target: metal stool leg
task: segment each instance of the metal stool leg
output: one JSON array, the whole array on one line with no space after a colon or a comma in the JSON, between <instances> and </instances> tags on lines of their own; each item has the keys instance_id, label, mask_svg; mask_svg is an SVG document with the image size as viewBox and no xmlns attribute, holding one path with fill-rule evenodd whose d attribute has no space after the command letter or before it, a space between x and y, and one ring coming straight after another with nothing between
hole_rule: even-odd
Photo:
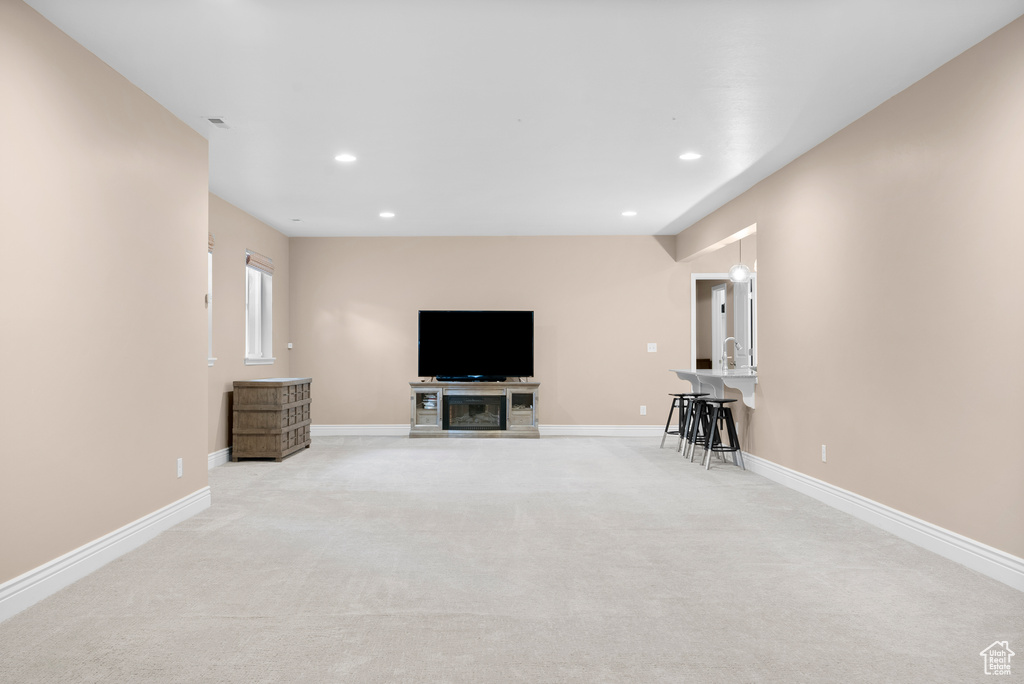
<instances>
[{"instance_id":1,"label":"metal stool leg","mask_svg":"<svg viewBox=\"0 0 1024 684\"><path fill-rule=\"evenodd\" d=\"M731 408L725 407L726 426L730 443L730 446L734 448L732 452L735 464L745 471L745 466L743 460L742 453L732 413Z\"/></svg>"},{"instance_id":2,"label":"metal stool leg","mask_svg":"<svg viewBox=\"0 0 1024 684\"><path fill-rule=\"evenodd\" d=\"M678 454L681 450L684 438L685 420L685 416L692 398L688 397L679 397L678 424L677 426L678 438L676 450Z\"/></svg>"},{"instance_id":3,"label":"metal stool leg","mask_svg":"<svg viewBox=\"0 0 1024 684\"><path fill-rule=\"evenodd\" d=\"M662 439L659 448L664 447L665 438L668 436L673 414L679 404L679 397L673 397L673 400L664 430Z\"/></svg>"},{"instance_id":4,"label":"metal stool leg","mask_svg":"<svg viewBox=\"0 0 1024 684\"><path fill-rule=\"evenodd\" d=\"M691 458L690 453L692 446L694 437L692 433L695 420L695 415L699 402L697 398L692 398L688 406L684 425L685 435L682 453L683 458Z\"/></svg>"},{"instance_id":5,"label":"metal stool leg","mask_svg":"<svg viewBox=\"0 0 1024 684\"><path fill-rule=\"evenodd\" d=\"M688 441L689 459L692 463L695 455L696 445L703 442L707 432L706 427L706 420L707 404L703 401L697 399L694 404L691 414L691 422L688 434Z\"/></svg>"},{"instance_id":6,"label":"metal stool leg","mask_svg":"<svg viewBox=\"0 0 1024 684\"><path fill-rule=\"evenodd\" d=\"M721 442L718 424L720 407L716 403L711 413L711 418L709 426L709 431L706 438L704 453L701 464L704 465L706 470L710 469L711 456L713 447L716 441Z\"/></svg>"}]
</instances>

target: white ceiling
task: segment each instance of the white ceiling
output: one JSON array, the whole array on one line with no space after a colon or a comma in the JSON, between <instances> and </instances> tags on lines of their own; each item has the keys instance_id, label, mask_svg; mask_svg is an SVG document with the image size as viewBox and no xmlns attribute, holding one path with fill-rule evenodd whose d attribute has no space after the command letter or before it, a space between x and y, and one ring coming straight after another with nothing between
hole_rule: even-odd
<instances>
[{"instance_id":1,"label":"white ceiling","mask_svg":"<svg viewBox=\"0 0 1024 684\"><path fill-rule=\"evenodd\" d=\"M288 235L644 235L677 233L1024 12L1024 0L353 0L27 0L30 5L209 140L211 191ZM679 154L692 149L704 155L699 161L681 162ZM359 160L346 166L333 159L347 150ZM231 128L219 129L204 120L222 115ZM385 209L397 213L394 219L378 218Z\"/></svg>"}]
</instances>

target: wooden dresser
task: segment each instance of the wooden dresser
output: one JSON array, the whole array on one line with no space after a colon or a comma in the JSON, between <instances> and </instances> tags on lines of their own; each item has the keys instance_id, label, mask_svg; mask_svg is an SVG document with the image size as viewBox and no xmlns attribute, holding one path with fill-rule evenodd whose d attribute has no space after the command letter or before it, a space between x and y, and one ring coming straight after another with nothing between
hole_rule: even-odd
<instances>
[{"instance_id":1,"label":"wooden dresser","mask_svg":"<svg viewBox=\"0 0 1024 684\"><path fill-rule=\"evenodd\" d=\"M311 444L310 433L310 394L311 378L270 378L234 382L232 445L231 460L250 459L272 459L279 461Z\"/></svg>"}]
</instances>

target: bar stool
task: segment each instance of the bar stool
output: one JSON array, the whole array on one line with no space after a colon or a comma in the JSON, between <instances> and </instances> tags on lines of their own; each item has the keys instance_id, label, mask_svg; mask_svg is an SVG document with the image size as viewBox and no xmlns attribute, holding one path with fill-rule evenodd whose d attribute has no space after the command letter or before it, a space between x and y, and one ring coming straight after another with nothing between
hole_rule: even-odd
<instances>
[{"instance_id":1,"label":"bar stool","mask_svg":"<svg viewBox=\"0 0 1024 684\"><path fill-rule=\"evenodd\" d=\"M705 439L703 443L704 449L701 465L705 465L706 470L710 468L711 457L712 453L733 453L733 463L745 470L740 446L731 409L727 404L738 400L734 399L711 398L702 400L707 418ZM726 430L729 444L725 444L722 440L721 429L724 425Z\"/></svg>"},{"instance_id":2,"label":"bar stool","mask_svg":"<svg viewBox=\"0 0 1024 684\"><path fill-rule=\"evenodd\" d=\"M681 430L681 436L677 451L681 451L685 459L692 445L690 440L695 438L699 439L700 435L703 435L704 431L698 424L697 429L697 437L691 435L692 429L699 417L700 413L700 403L704 397L709 396L709 393L695 392L685 394L687 398L685 408L680 410L682 411L680 418ZM683 449L684 441L686 445L686 450Z\"/></svg>"},{"instance_id":3,"label":"bar stool","mask_svg":"<svg viewBox=\"0 0 1024 684\"><path fill-rule=\"evenodd\" d=\"M672 404L668 416L662 439L659 448L663 448L666 437L670 435L680 435L681 442L681 434L683 417L681 404L686 394L671 394L670 392L669 396L673 397ZM673 414L679 408L679 424L675 430L671 429Z\"/></svg>"},{"instance_id":4,"label":"bar stool","mask_svg":"<svg viewBox=\"0 0 1024 684\"><path fill-rule=\"evenodd\" d=\"M707 393L670 393L669 396L673 396L673 400L667 420L661 444L659 448L663 447L665 439L668 435L675 435L679 437L676 450L681 451L686 422L688 416L690 412L693 401L696 397L707 396ZM678 423L674 429L671 430L673 414L678 408Z\"/></svg>"},{"instance_id":5,"label":"bar stool","mask_svg":"<svg viewBox=\"0 0 1024 684\"><path fill-rule=\"evenodd\" d=\"M692 462L695 454L696 446L702 446L706 444L709 428L710 417L705 398L709 394L701 394L691 402L685 422L685 429L684 433L685 445L683 456Z\"/></svg>"}]
</instances>

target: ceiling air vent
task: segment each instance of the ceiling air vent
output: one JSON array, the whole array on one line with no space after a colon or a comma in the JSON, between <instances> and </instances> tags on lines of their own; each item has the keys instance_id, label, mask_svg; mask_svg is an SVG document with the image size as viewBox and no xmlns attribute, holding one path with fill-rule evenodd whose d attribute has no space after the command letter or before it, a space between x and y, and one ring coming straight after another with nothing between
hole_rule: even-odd
<instances>
[{"instance_id":1,"label":"ceiling air vent","mask_svg":"<svg viewBox=\"0 0 1024 684\"><path fill-rule=\"evenodd\" d=\"M220 128L227 129L230 128L222 117L205 117L208 122Z\"/></svg>"}]
</instances>

